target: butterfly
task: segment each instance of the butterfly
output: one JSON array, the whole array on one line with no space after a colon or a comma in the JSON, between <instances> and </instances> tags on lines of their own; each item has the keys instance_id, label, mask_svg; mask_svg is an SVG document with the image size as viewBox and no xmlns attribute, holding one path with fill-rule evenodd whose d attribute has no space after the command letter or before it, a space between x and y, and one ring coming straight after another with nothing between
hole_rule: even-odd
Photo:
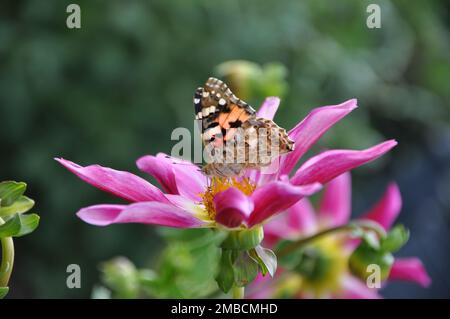
<instances>
[{"instance_id":1,"label":"butterfly","mask_svg":"<svg viewBox=\"0 0 450 319\"><path fill-rule=\"evenodd\" d=\"M258 169L270 165L273 159L281 155L291 152L294 148L294 143L289 137L285 129L280 127L271 120L258 117L255 110L249 104L235 96L225 83L217 78L209 77L204 86L196 89L193 99L196 119L199 123L203 143L205 147L206 159L207 164L203 166L202 170L207 176L226 178L243 175L246 169Z\"/></svg>"}]
</instances>

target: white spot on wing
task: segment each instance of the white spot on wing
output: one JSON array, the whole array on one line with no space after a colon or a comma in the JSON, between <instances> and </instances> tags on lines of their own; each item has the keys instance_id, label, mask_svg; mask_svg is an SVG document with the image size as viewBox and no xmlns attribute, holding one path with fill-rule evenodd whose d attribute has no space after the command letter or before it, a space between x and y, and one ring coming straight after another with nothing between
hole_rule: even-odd
<instances>
[{"instance_id":1,"label":"white spot on wing","mask_svg":"<svg viewBox=\"0 0 450 319\"><path fill-rule=\"evenodd\" d=\"M209 129L204 132L203 136L203 140L210 140L212 136L216 135L221 133L221 130L219 126L215 126L217 127L211 128Z\"/></svg>"}]
</instances>

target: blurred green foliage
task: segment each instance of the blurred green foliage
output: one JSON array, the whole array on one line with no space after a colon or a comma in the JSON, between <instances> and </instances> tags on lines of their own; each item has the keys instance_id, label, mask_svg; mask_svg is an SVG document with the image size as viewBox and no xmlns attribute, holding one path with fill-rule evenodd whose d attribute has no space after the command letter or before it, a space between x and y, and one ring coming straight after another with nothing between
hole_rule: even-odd
<instances>
[{"instance_id":1,"label":"blurred green foliage","mask_svg":"<svg viewBox=\"0 0 450 319\"><path fill-rule=\"evenodd\" d=\"M117 255L124 255L141 267L152 265L162 243L152 226L122 225L98 228L84 224L74 214L80 207L103 202L119 202L112 197L87 186L58 166L53 157L62 156L83 164L96 163L137 173L134 161L142 155L169 152L173 143L170 139L171 129L181 126L193 129L192 93L213 73L221 74L220 63L232 60L250 60L263 76L247 94L256 108L266 95L279 92L285 96L276 119L282 127L291 128L314 107L338 103L353 97L358 97L360 107L322 139L315 150L325 147L354 148L367 147L386 138L398 138L401 142L395 153L408 161L417 155L416 148L428 143L431 136L440 136L449 123L450 93L448 89L450 74L447 1L378 1L382 11L382 28L374 30L366 27L366 6L374 1L358 0L333 2L324 0L293 1L177 0L166 1L68 0L8 0L0 2L0 175L2 180L10 178L28 180L31 197L36 198L45 221L32 237L20 241L18 250L28 252L20 256L12 284L15 288L11 297L87 297L98 278L96 265ZM386 158L354 172L354 182L363 189L373 183L374 172L387 171ZM77 262L82 268L82 289L69 290L65 285L66 265ZM76 2L81 6L82 28L78 30L66 29L66 5ZM282 85L278 89L261 79L273 78Z\"/></svg>"},{"instance_id":2,"label":"blurred green foliage","mask_svg":"<svg viewBox=\"0 0 450 319\"><path fill-rule=\"evenodd\" d=\"M204 229L187 230L175 229L162 229L160 233L167 240L167 245L158 258L155 269L136 269L132 262L125 258L119 257L104 263L101 268L102 274L102 283L108 287L96 286L93 292L93 298L202 298L221 295L214 279L217 273L220 254L219 244L223 241L225 233Z\"/></svg>"}]
</instances>

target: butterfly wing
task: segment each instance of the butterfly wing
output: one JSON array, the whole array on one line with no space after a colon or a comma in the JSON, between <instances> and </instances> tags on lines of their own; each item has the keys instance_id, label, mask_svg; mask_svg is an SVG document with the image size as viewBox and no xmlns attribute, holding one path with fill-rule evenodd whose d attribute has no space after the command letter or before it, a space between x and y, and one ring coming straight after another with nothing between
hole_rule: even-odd
<instances>
[{"instance_id":1,"label":"butterfly wing","mask_svg":"<svg viewBox=\"0 0 450 319\"><path fill-rule=\"evenodd\" d=\"M227 176L238 175L246 168L256 168L269 165L272 159L293 149L294 144L289 138L286 131L270 120L256 117L256 112L248 103L236 97L224 82L215 78L209 78L204 87L199 87L194 94L194 106L197 120L199 121L202 139L205 146L213 151L220 150L224 158L235 158L234 162L230 163L218 162L205 166L205 171L211 173L207 175Z\"/></svg>"},{"instance_id":2,"label":"butterfly wing","mask_svg":"<svg viewBox=\"0 0 450 319\"><path fill-rule=\"evenodd\" d=\"M245 160L247 164L247 168L256 168L262 166L266 166L270 164L274 158L287 153L294 149L294 142L289 137L285 129L280 127L274 122L271 120L263 118L256 118L249 121L243 126L244 129L238 133L240 134L244 134L245 146L242 150L245 154Z\"/></svg>"},{"instance_id":3,"label":"butterfly wing","mask_svg":"<svg viewBox=\"0 0 450 319\"><path fill-rule=\"evenodd\" d=\"M205 145L211 142L215 142L218 146L224 144L226 140L231 139L236 130L241 127L244 122L256 117L256 112L249 104L236 97L223 81L210 77L204 87L199 87L196 91L194 97L194 103L196 118L201 125L202 139Z\"/></svg>"}]
</instances>

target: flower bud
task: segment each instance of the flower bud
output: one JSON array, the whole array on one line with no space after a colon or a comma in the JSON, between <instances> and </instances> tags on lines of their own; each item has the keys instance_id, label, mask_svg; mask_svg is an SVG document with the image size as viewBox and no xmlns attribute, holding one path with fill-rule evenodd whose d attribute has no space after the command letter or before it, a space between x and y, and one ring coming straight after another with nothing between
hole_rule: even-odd
<instances>
[{"instance_id":1,"label":"flower bud","mask_svg":"<svg viewBox=\"0 0 450 319\"><path fill-rule=\"evenodd\" d=\"M217 72L219 76L224 77L225 80L229 85L232 91L238 96L245 100L251 100L253 97L252 88L253 84L252 83L254 78L260 78L262 74L261 67L257 64L249 61L241 60L231 60L223 63L217 66Z\"/></svg>"},{"instance_id":2,"label":"flower bud","mask_svg":"<svg viewBox=\"0 0 450 319\"><path fill-rule=\"evenodd\" d=\"M113 259L102 264L101 268L103 273L102 275L103 279L107 286L111 288L118 293L118 298L137 298L139 293L138 272L133 263L124 257L117 257Z\"/></svg>"},{"instance_id":3,"label":"flower bud","mask_svg":"<svg viewBox=\"0 0 450 319\"><path fill-rule=\"evenodd\" d=\"M389 275L392 266L394 261L394 257L391 253L380 250L370 245L365 241L363 241L358 248L354 251L350 257L349 262L349 267L352 274L361 279L365 281L373 273L369 269L369 265L377 265L380 269L380 281L386 280Z\"/></svg>"},{"instance_id":4,"label":"flower bud","mask_svg":"<svg viewBox=\"0 0 450 319\"><path fill-rule=\"evenodd\" d=\"M249 102L256 102L264 97L273 96L283 97L287 91L288 87L288 84L286 80L287 70L285 66L280 63L269 63L261 66L261 65L248 61L242 60L231 60L223 63L217 66L216 73L227 82L234 93L243 99Z\"/></svg>"}]
</instances>

